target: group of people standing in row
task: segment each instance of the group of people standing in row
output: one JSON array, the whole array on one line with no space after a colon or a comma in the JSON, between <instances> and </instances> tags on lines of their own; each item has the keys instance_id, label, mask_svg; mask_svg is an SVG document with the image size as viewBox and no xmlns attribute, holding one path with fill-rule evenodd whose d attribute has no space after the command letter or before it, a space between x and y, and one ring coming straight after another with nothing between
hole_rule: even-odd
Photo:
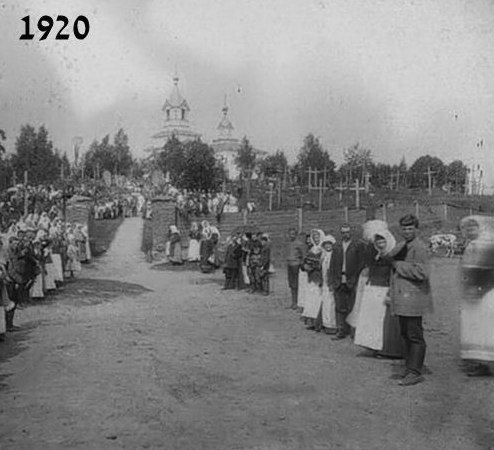
<instances>
[{"instance_id":1,"label":"group of people standing in row","mask_svg":"<svg viewBox=\"0 0 494 450\"><path fill-rule=\"evenodd\" d=\"M417 236L419 222L415 216L408 215L400 218L400 227L403 240L397 244L386 223L375 219L363 225L363 239L356 239L350 226L345 224L340 229L341 236L339 240L321 230L312 230L306 244L304 236L298 237L295 229L290 230L287 260L289 285L291 292L291 308L300 311L308 329L334 334L333 340L341 340L351 335L355 343L367 349L372 356L396 358L405 358L405 371L398 376L400 385L409 386L423 381L423 368L426 349L422 324L423 315L432 311L432 299L430 283L429 259L427 247Z\"/></svg>"},{"instance_id":2,"label":"group of people standing in row","mask_svg":"<svg viewBox=\"0 0 494 450\"><path fill-rule=\"evenodd\" d=\"M369 356L405 359L405 371L392 376L403 386L414 385L423 381L426 346L423 327L423 316L433 311L433 301L431 288L429 251L425 243L418 237L419 221L413 214L400 218L399 225L402 239L398 244L384 221L372 220L363 224L363 239L355 239L351 227L345 224L341 228L341 238L337 241L334 237L319 230L312 230L309 236L298 236L295 229L290 229L287 259L288 281L291 292L291 308L300 311L308 329L333 334L333 340L341 340L351 335L355 344L365 348ZM481 216L469 216L461 221L460 228L467 243L460 268L461 288L461 356L465 363L465 370L469 376L491 375L494 362L494 334L491 327L494 322L494 219Z\"/></svg>"},{"instance_id":3,"label":"group of people standing in row","mask_svg":"<svg viewBox=\"0 0 494 450\"><path fill-rule=\"evenodd\" d=\"M267 296L270 292L270 275L273 271L271 263L271 247L269 238L267 234L260 232L255 233L247 232L233 232L227 241L223 273L225 274L225 281L224 290L235 289L246 289L251 293L259 293Z\"/></svg>"},{"instance_id":4,"label":"group of people standing in row","mask_svg":"<svg viewBox=\"0 0 494 450\"><path fill-rule=\"evenodd\" d=\"M64 223L62 219L55 217L50 218L47 212L40 214L31 214L15 223L10 225L7 231L0 236L0 304L3 308L5 313L5 320L0 320L0 340L4 340L6 331L10 332L17 330L13 323L15 311L19 305L31 299L39 299L60 287L66 278L74 277L81 269L81 263L90 261L91 257L87 227L80 224Z\"/></svg>"},{"instance_id":5,"label":"group of people standing in row","mask_svg":"<svg viewBox=\"0 0 494 450\"><path fill-rule=\"evenodd\" d=\"M252 293L260 293L268 296L270 291L269 274L273 271L271 263L271 248L268 236L261 232L245 232L235 231L227 238L224 249L224 254L220 257L218 247L221 235L217 227L212 225L204 219L200 224L193 222L190 229L188 246L185 254L182 244L181 234L177 226L173 225L169 226L169 234L165 252L169 262L174 265L182 265L185 261L192 262L199 262L199 269L204 273L211 273L222 266L225 278L224 290L236 289L240 290L245 289Z\"/></svg>"}]
</instances>

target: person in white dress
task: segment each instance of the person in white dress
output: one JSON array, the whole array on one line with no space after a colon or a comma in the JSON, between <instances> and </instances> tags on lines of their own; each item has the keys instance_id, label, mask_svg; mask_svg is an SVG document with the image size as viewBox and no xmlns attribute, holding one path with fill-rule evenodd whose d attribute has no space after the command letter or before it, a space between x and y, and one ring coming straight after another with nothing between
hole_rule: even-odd
<instances>
[{"instance_id":1,"label":"person in white dress","mask_svg":"<svg viewBox=\"0 0 494 450\"><path fill-rule=\"evenodd\" d=\"M461 357L464 362L467 375L472 376L486 376L494 374L494 240L494 219L490 217L478 216L470 216L463 219L460 224L462 233L466 240L466 247L462 258L461 271L462 288L460 329L461 333Z\"/></svg>"},{"instance_id":2,"label":"person in white dress","mask_svg":"<svg viewBox=\"0 0 494 450\"><path fill-rule=\"evenodd\" d=\"M188 259L189 262L198 262L200 259L200 242L201 234L197 222L192 222L191 225L189 236Z\"/></svg>"},{"instance_id":3,"label":"person in white dress","mask_svg":"<svg viewBox=\"0 0 494 450\"><path fill-rule=\"evenodd\" d=\"M396 244L396 240L389 230L386 223L382 221L372 221L364 224L364 238L367 242L365 257L365 263L368 270L368 280L364 287L356 321L356 327L354 343L370 351L369 356L383 356L395 358L403 357L404 343L400 333L397 317L391 315L389 309L389 291L392 267L391 263L386 257Z\"/></svg>"},{"instance_id":4,"label":"person in white dress","mask_svg":"<svg viewBox=\"0 0 494 450\"><path fill-rule=\"evenodd\" d=\"M324 251L322 247L322 243L325 235L323 231L319 229L312 229L310 235L311 247L308 251L301 269L307 273L308 283L304 305L304 309L302 315L306 320L307 329L321 331L322 325L317 321L322 305L322 274L321 263Z\"/></svg>"},{"instance_id":5,"label":"person in white dress","mask_svg":"<svg viewBox=\"0 0 494 450\"><path fill-rule=\"evenodd\" d=\"M330 272L330 266L333 247L336 242L334 236L327 234L323 239L322 243L323 253L321 265L322 267L322 299L321 318L322 326L326 334L336 334L337 329L336 326L335 303L334 296L329 278Z\"/></svg>"}]
</instances>

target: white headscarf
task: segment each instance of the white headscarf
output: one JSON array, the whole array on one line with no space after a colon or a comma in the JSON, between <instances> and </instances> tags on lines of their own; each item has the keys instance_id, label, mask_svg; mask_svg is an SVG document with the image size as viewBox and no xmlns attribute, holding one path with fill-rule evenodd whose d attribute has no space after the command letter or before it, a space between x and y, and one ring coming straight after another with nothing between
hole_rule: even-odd
<instances>
[{"instance_id":1,"label":"white headscarf","mask_svg":"<svg viewBox=\"0 0 494 450\"><path fill-rule=\"evenodd\" d=\"M310 241L312 245L312 246L309 251L315 254L319 254L322 250L322 243L325 236L324 232L320 229L312 229L310 232ZM313 238L314 233L319 235L319 242L320 243L316 244Z\"/></svg>"},{"instance_id":2,"label":"white headscarf","mask_svg":"<svg viewBox=\"0 0 494 450\"><path fill-rule=\"evenodd\" d=\"M363 226L363 238L368 242L374 244L376 236L380 236L384 238L386 242L386 246L384 250L378 250L380 255L385 255L389 253L396 245L396 240L393 235L389 230L386 222L379 220L372 220L367 222Z\"/></svg>"}]
</instances>

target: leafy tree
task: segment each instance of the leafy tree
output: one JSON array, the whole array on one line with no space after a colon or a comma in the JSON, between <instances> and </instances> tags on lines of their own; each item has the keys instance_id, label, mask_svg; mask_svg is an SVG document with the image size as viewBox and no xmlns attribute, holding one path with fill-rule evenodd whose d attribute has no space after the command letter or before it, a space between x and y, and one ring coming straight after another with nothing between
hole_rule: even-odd
<instances>
[{"instance_id":1,"label":"leafy tree","mask_svg":"<svg viewBox=\"0 0 494 450\"><path fill-rule=\"evenodd\" d=\"M118 175L128 175L132 167L133 161L132 156L128 142L128 136L121 127L114 137L113 141L113 145L110 150L112 161L115 167L113 172Z\"/></svg>"},{"instance_id":2,"label":"leafy tree","mask_svg":"<svg viewBox=\"0 0 494 450\"><path fill-rule=\"evenodd\" d=\"M368 149L361 147L358 142L351 147L343 151L344 163L340 169L340 173L345 173L347 181L351 183L358 178L363 185L365 176L366 173L371 171L371 167L373 163L372 151Z\"/></svg>"},{"instance_id":3,"label":"leafy tree","mask_svg":"<svg viewBox=\"0 0 494 450\"><path fill-rule=\"evenodd\" d=\"M110 143L110 135L105 135L100 143L96 139L91 143L89 148L84 157L84 161L83 161L85 173L88 176L96 178L97 177L101 177L104 171L106 170L113 173L115 169L116 165L115 157L113 149Z\"/></svg>"},{"instance_id":4,"label":"leafy tree","mask_svg":"<svg viewBox=\"0 0 494 450\"><path fill-rule=\"evenodd\" d=\"M4 145L2 141L5 141L6 139L6 135L4 130L2 129L0 129L0 155L1 155L5 154L6 150Z\"/></svg>"},{"instance_id":5,"label":"leafy tree","mask_svg":"<svg viewBox=\"0 0 494 450\"><path fill-rule=\"evenodd\" d=\"M428 187L428 176L427 174L429 167L432 173L433 186L441 186L444 184L446 175L446 167L442 161L438 158L430 155L426 155L418 158L412 165L409 170L411 179L412 186L425 188Z\"/></svg>"},{"instance_id":6,"label":"leafy tree","mask_svg":"<svg viewBox=\"0 0 494 450\"><path fill-rule=\"evenodd\" d=\"M28 173L28 179L30 184L38 184L47 182L51 183L59 178L61 161L57 154L54 150L52 141L48 138L48 132L44 126L39 127L38 132L30 125L25 125L21 127L20 134L16 140L15 147L16 152L13 156L12 161L14 169L18 174L23 174L26 170Z\"/></svg>"},{"instance_id":7,"label":"leafy tree","mask_svg":"<svg viewBox=\"0 0 494 450\"><path fill-rule=\"evenodd\" d=\"M169 173L171 183L176 186L180 186L182 176L185 166L185 153L183 144L173 135L166 143L158 158L158 167L165 173Z\"/></svg>"},{"instance_id":8,"label":"leafy tree","mask_svg":"<svg viewBox=\"0 0 494 450\"><path fill-rule=\"evenodd\" d=\"M323 149L318 139L313 134L309 134L304 139L303 145L298 155L297 159L296 170L299 175L298 180L301 185L306 185L308 181L308 169L316 169L321 171L314 181L314 178L311 179L313 184L319 183L319 179L323 178L322 170L326 169L327 173L327 179L331 184L335 179L335 163L330 157L327 151Z\"/></svg>"},{"instance_id":9,"label":"leafy tree","mask_svg":"<svg viewBox=\"0 0 494 450\"><path fill-rule=\"evenodd\" d=\"M250 179L256 167L257 161L257 156L253 148L248 139L244 136L242 140L241 145L235 158L235 163L240 172L242 179Z\"/></svg>"},{"instance_id":10,"label":"leafy tree","mask_svg":"<svg viewBox=\"0 0 494 450\"><path fill-rule=\"evenodd\" d=\"M454 192L463 192L466 178L467 170L468 170L466 166L461 160L455 160L446 167L446 181Z\"/></svg>"},{"instance_id":11,"label":"leafy tree","mask_svg":"<svg viewBox=\"0 0 494 450\"><path fill-rule=\"evenodd\" d=\"M101 177L104 171L108 171L116 175L129 175L132 169L134 163L128 141L128 136L121 127L114 136L112 142L109 134L105 135L101 141L94 140L90 145L88 150L85 154L82 162L84 169L85 176L96 178Z\"/></svg>"},{"instance_id":12,"label":"leafy tree","mask_svg":"<svg viewBox=\"0 0 494 450\"><path fill-rule=\"evenodd\" d=\"M208 145L199 140L184 143L184 161L183 172L181 178L180 187L190 190L195 190L216 191L220 186L224 179L224 170L222 165L216 159L214 155L214 150Z\"/></svg>"},{"instance_id":13,"label":"leafy tree","mask_svg":"<svg viewBox=\"0 0 494 450\"><path fill-rule=\"evenodd\" d=\"M6 151L5 147L2 141L6 141L6 135L3 129L0 129L0 189L3 190L7 189L9 187L10 177L12 173L12 167L11 169L10 159L4 159L3 156Z\"/></svg>"},{"instance_id":14,"label":"leafy tree","mask_svg":"<svg viewBox=\"0 0 494 450\"><path fill-rule=\"evenodd\" d=\"M373 163L366 167L369 172L372 186L378 188L389 187L392 176L395 174L394 167L388 164L382 163Z\"/></svg>"},{"instance_id":15,"label":"leafy tree","mask_svg":"<svg viewBox=\"0 0 494 450\"><path fill-rule=\"evenodd\" d=\"M287 158L282 150L277 150L274 155L269 155L263 159L260 163L260 171L266 178L273 177L282 177L288 167Z\"/></svg>"}]
</instances>

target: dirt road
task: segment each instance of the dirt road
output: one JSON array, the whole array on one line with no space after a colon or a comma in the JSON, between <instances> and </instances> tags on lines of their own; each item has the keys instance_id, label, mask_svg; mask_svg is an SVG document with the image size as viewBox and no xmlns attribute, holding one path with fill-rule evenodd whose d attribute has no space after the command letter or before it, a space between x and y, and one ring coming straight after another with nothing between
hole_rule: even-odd
<instances>
[{"instance_id":1,"label":"dirt road","mask_svg":"<svg viewBox=\"0 0 494 450\"><path fill-rule=\"evenodd\" d=\"M327 336L305 330L297 314L285 309L287 292L283 269L273 278L274 294L266 298L239 292L220 292L221 274L205 275L195 272L157 270L149 267L140 251L141 219L127 219L121 226L108 253L90 266L51 300L19 311L18 324L24 328L0 348L2 387L0 391L0 448L5 449L163 449L202 450L243 449L276 450L321 449L494 449L494 380L466 378L457 367L458 313L455 291L457 262L444 260L435 265L436 314L427 322L428 364L433 372L423 384L403 389L387 377L398 368L390 361L358 357L359 350L350 341L334 342Z\"/></svg>"}]
</instances>

